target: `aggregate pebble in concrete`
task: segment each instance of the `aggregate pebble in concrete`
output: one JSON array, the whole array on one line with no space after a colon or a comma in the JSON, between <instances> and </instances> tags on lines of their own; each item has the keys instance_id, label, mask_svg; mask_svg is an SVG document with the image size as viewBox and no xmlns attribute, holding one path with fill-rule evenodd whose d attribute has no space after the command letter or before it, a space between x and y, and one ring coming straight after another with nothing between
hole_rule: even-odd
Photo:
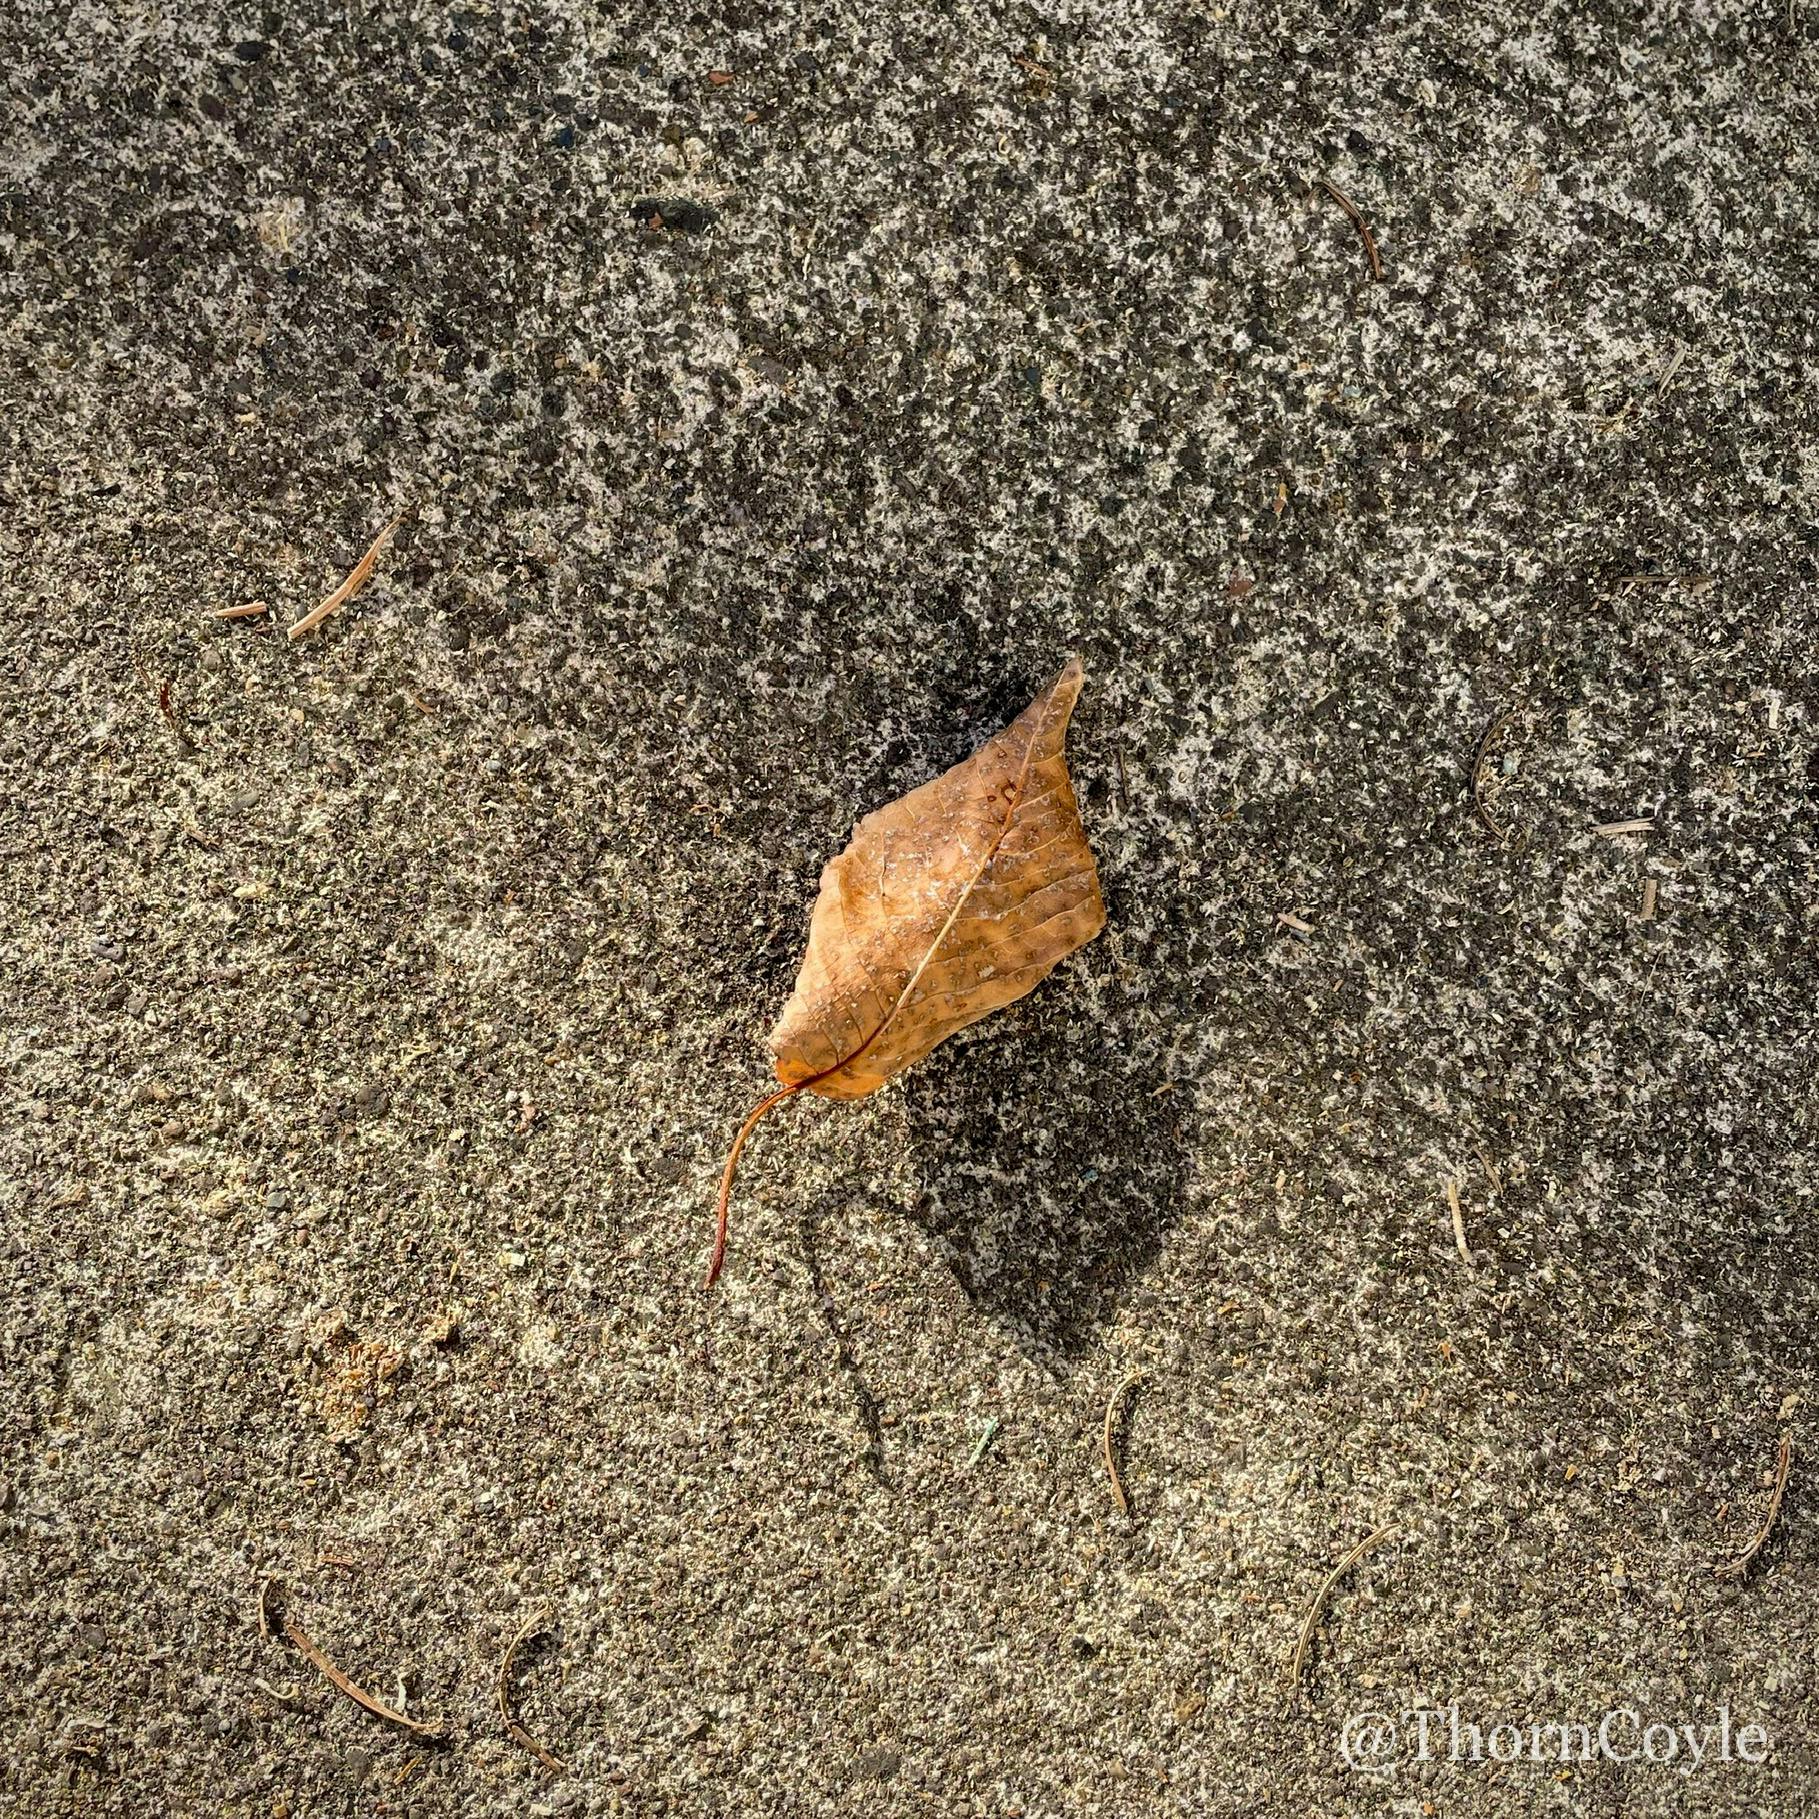
<instances>
[{"instance_id":1,"label":"aggregate pebble in concrete","mask_svg":"<svg viewBox=\"0 0 1819 1819\"><path fill-rule=\"evenodd\" d=\"M7 8L0 22L1 1031L1 1789L21 1814L1193 1814L1813 1811L1816 1776L1814 1022L1819 23L1807 4L782 9L425 8ZM859 815L961 758L1075 651L1090 673L1072 750L1111 925L1041 989L863 1106L791 1106L751 1146L721 1293L699 1293L713 1183L795 969L817 872ZM1363 1776L1339 1752L1346 1714L1452 1702L1481 1724L1732 1714L1770 1733L1766 1765L1413 1763ZM376 1695L454 1731L438 1748L361 1713L257 1623L268 1576L296 1622ZM408 520L364 594L306 640L283 637L399 509ZM513 1674L523 1722L571 1767L552 1778L498 1724L492 1678L510 1637L543 1610ZM1295 1699L1284 1674L1308 1602L1353 1540L1401 1524L1332 1594ZM1135 1368L1121 1520L1098 1457L1105 1396ZM1780 1434L1795 1447L1782 1519L1748 1575L1714 1577L1763 1520ZM1382 283L1322 178L1357 204L1382 251Z\"/></svg>"}]
</instances>

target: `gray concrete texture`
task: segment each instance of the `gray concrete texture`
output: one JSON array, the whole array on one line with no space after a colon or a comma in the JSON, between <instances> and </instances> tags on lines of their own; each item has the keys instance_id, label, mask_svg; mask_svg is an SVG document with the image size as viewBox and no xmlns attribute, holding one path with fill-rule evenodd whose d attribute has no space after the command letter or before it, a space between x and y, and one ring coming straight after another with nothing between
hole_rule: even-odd
<instances>
[{"instance_id":1,"label":"gray concrete texture","mask_svg":"<svg viewBox=\"0 0 1819 1819\"><path fill-rule=\"evenodd\" d=\"M0 19L0 991L0 1435L0 1804L24 1815L1799 1813L1819 1812L1819 1242L1814 1223L1819 18L1811 4L872 7L7 5ZM1110 926L1039 989L862 1105L792 1104L753 1140L721 1291L701 1293L714 1182L797 964L817 874L860 815L961 758L1075 652L1089 671L1071 752ZM1672 1723L1761 1723L1767 1762L1345 1762L1346 1715L1458 1703L1466 1722L1592 1722L1613 1706ZM258 1617L273 1602L369 1692L451 1732L436 1743L361 1711ZM368 590L308 639L283 636L401 511ZM1296 1690L1287 1669L1305 1613L1348 1546L1398 1524L1325 1598ZM1099 1450L1107 1397L1140 1369L1118 1437L1132 1511L1118 1514ZM493 1682L511 1637L538 1619L512 1669L512 1706L562 1773L505 1732ZM1744 1573L1715 1575L1765 1521L1783 1433L1792 1465L1774 1532Z\"/></svg>"}]
</instances>

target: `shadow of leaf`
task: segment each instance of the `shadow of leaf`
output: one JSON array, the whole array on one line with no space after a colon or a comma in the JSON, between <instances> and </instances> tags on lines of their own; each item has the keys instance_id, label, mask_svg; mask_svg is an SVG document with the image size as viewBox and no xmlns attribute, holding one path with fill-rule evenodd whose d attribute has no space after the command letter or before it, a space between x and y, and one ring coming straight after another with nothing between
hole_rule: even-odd
<instances>
[{"instance_id":1,"label":"shadow of leaf","mask_svg":"<svg viewBox=\"0 0 1819 1819\"><path fill-rule=\"evenodd\" d=\"M909 1213L946 1255L970 1300L983 1312L1006 1323L1031 1355L1066 1356L1085 1350L1185 1209L1190 1144L1182 1122L1189 1114L1185 1094L1159 1093L1154 1061L1135 1062L1122 1032L1112 1024L1081 1019L1062 1007L1066 973L1056 976L1054 1001L1019 1018L1023 1027L956 1044L948 1066L919 1070L906 1080L909 1122L925 1188Z\"/></svg>"},{"instance_id":2,"label":"shadow of leaf","mask_svg":"<svg viewBox=\"0 0 1819 1819\"><path fill-rule=\"evenodd\" d=\"M847 1328L827 1281L822 1256L822 1233L830 1220L852 1204L852 1196L844 1190L835 1190L823 1195L800 1215L799 1232L801 1247L815 1301L835 1346L836 1363L852 1389L858 1416L866 1436L865 1467L881 1488L893 1488L885 1468L881 1408L858 1363Z\"/></svg>"}]
</instances>

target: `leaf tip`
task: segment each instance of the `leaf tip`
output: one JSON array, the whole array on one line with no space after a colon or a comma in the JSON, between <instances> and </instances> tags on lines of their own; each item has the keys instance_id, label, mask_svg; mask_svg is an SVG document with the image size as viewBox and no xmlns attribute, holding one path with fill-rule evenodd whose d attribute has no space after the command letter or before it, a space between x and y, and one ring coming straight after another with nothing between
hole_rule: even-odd
<instances>
[{"instance_id":1,"label":"leaf tip","mask_svg":"<svg viewBox=\"0 0 1819 1819\"><path fill-rule=\"evenodd\" d=\"M1060 704L1069 715L1084 685L1085 673L1080 657L1075 653L1069 656L1047 691L1044 698L1047 704Z\"/></svg>"}]
</instances>

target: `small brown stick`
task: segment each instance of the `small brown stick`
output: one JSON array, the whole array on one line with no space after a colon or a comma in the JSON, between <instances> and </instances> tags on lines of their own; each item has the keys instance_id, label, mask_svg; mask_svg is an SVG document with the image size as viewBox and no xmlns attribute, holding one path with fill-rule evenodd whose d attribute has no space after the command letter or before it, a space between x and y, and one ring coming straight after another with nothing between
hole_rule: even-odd
<instances>
[{"instance_id":1,"label":"small brown stick","mask_svg":"<svg viewBox=\"0 0 1819 1819\"><path fill-rule=\"evenodd\" d=\"M370 577L381 553L404 520L400 513L382 529L364 555L335 590L327 596L309 613L288 628L288 638L295 640L313 629L358 594Z\"/></svg>"},{"instance_id":2,"label":"small brown stick","mask_svg":"<svg viewBox=\"0 0 1819 1819\"><path fill-rule=\"evenodd\" d=\"M1717 1577L1741 1577L1757 1557L1768 1541L1780 1514L1791 1470L1791 1433L1785 1433L1780 1440L1775 1478L1768 1510L1760 1529L1745 1550L1733 1560L1713 1568Z\"/></svg>"},{"instance_id":3,"label":"small brown stick","mask_svg":"<svg viewBox=\"0 0 1819 1819\"><path fill-rule=\"evenodd\" d=\"M1369 226L1361 212L1348 196L1327 178L1321 177L1320 184L1339 205L1357 229L1362 239L1374 280L1382 283L1384 275L1382 262Z\"/></svg>"},{"instance_id":4,"label":"small brown stick","mask_svg":"<svg viewBox=\"0 0 1819 1819\"><path fill-rule=\"evenodd\" d=\"M532 1736L518 1721L513 1714L510 1701L510 1678L513 1661L524 1641L541 1627L544 1613L538 1612L529 1618L515 1636L505 1652L498 1673L496 1684L496 1696L501 1719L509 1735L537 1758L544 1767L555 1773L566 1772L568 1765Z\"/></svg>"},{"instance_id":5,"label":"small brown stick","mask_svg":"<svg viewBox=\"0 0 1819 1819\"><path fill-rule=\"evenodd\" d=\"M1278 911L1275 920L1278 926L1284 927L1302 936L1311 936L1316 932L1313 926L1296 914L1286 911Z\"/></svg>"},{"instance_id":6,"label":"small brown stick","mask_svg":"<svg viewBox=\"0 0 1819 1819\"><path fill-rule=\"evenodd\" d=\"M1653 832L1655 824L1653 817L1640 817L1632 819L1597 825L1593 830L1597 836L1610 837L1633 834L1648 834Z\"/></svg>"},{"instance_id":7,"label":"small brown stick","mask_svg":"<svg viewBox=\"0 0 1819 1819\"><path fill-rule=\"evenodd\" d=\"M1340 1579L1378 1543L1396 1529L1397 1525L1392 1522L1381 1527L1353 1546L1334 1568L1323 1583L1306 1613L1290 1667L1290 1689L1299 1685L1307 1653L1318 1621L1328 1599Z\"/></svg>"},{"instance_id":8,"label":"small brown stick","mask_svg":"<svg viewBox=\"0 0 1819 1819\"><path fill-rule=\"evenodd\" d=\"M1472 1255L1467 1243L1458 1183L1455 1177L1450 1176L1446 1179L1445 1188L1449 1204L1453 1231L1457 1250L1468 1267L1472 1265Z\"/></svg>"},{"instance_id":9,"label":"small brown stick","mask_svg":"<svg viewBox=\"0 0 1819 1819\"><path fill-rule=\"evenodd\" d=\"M279 1626L284 1636L334 1687L371 1714L420 1736L439 1740L447 1736L447 1726L439 1722L414 1720L392 1708L359 1686L326 1656L287 1613L279 1618ZM270 1635L270 1609L268 1598L272 1581L268 1579L261 1588L260 1609L262 1628Z\"/></svg>"},{"instance_id":10,"label":"small brown stick","mask_svg":"<svg viewBox=\"0 0 1819 1819\"><path fill-rule=\"evenodd\" d=\"M1103 1457L1116 1504L1121 1515L1130 1517L1131 1504L1119 1472L1114 1445L1114 1434L1119 1413L1129 1391L1145 1377L1146 1372L1136 1371L1127 1376L1108 1400L1104 1420L1102 1440Z\"/></svg>"},{"instance_id":11,"label":"small brown stick","mask_svg":"<svg viewBox=\"0 0 1819 1819\"><path fill-rule=\"evenodd\" d=\"M242 604L215 609L210 616L219 620L236 620L264 616L271 610L265 601L252 601Z\"/></svg>"},{"instance_id":12,"label":"small brown stick","mask_svg":"<svg viewBox=\"0 0 1819 1819\"><path fill-rule=\"evenodd\" d=\"M171 680L161 682L158 694L158 704L160 712L177 742L186 749L193 748L194 742L185 729L174 707Z\"/></svg>"},{"instance_id":13,"label":"small brown stick","mask_svg":"<svg viewBox=\"0 0 1819 1819\"><path fill-rule=\"evenodd\" d=\"M1480 818L1497 839L1501 841L1507 837L1507 829L1496 821L1484 802L1482 791L1486 773L1490 748L1495 739L1514 719L1514 710L1509 710L1493 720L1480 737L1475 748L1470 777L1470 792L1474 808Z\"/></svg>"},{"instance_id":14,"label":"small brown stick","mask_svg":"<svg viewBox=\"0 0 1819 1819\"><path fill-rule=\"evenodd\" d=\"M1658 891L1657 882L1654 878L1645 879L1640 916L1641 921L1651 921L1655 918Z\"/></svg>"},{"instance_id":15,"label":"small brown stick","mask_svg":"<svg viewBox=\"0 0 1819 1819\"><path fill-rule=\"evenodd\" d=\"M1010 61L1031 77L1030 92L1038 98L1044 97L1054 85L1053 73L1041 64L1027 57L1012 55Z\"/></svg>"},{"instance_id":16,"label":"small brown stick","mask_svg":"<svg viewBox=\"0 0 1819 1819\"><path fill-rule=\"evenodd\" d=\"M1477 1154L1494 1194L1500 1195L1503 1190L1503 1182L1500 1174L1486 1150L1481 1146L1475 1146Z\"/></svg>"}]
</instances>

